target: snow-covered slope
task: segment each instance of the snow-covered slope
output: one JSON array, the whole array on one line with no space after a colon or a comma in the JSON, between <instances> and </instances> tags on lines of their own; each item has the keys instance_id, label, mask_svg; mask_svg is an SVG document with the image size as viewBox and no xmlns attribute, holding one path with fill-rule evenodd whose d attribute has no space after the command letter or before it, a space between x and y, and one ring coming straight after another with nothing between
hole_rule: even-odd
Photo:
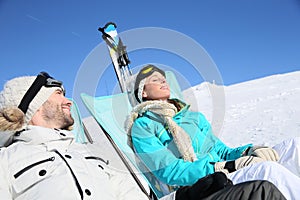
<instances>
[{"instance_id":1,"label":"snow-covered slope","mask_svg":"<svg viewBox=\"0 0 300 200\"><path fill-rule=\"evenodd\" d=\"M271 145L276 144L285 139L293 137L300 136L300 71L295 72L270 76L263 78L228 86L217 86L206 82L188 89L183 92L185 98L194 110L198 110L204 114L214 125L217 134L224 142L230 146L235 146L248 143Z\"/></svg>"}]
</instances>

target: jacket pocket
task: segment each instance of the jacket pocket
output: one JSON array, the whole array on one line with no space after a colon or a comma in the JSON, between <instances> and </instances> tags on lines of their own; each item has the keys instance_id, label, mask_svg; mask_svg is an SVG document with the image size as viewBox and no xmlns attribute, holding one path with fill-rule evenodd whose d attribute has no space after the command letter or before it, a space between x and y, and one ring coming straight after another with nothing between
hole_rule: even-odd
<instances>
[{"instance_id":1,"label":"jacket pocket","mask_svg":"<svg viewBox=\"0 0 300 200\"><path fill-rule=\"evenodd\" d=\"M24 173L32 168L41 164L46 163L44 162L54 161L55 157L50 157L50 158L43 160L39 161L28 166L21 170L15 174L14 173L14 178L16 179Z\"/></svg>"},{"instance_id":2,"label":"jacket pocket","mask_svg":"<svg viewBox=\"0 0 300 200\"><path fill-rule=\"evenodd\" d=\"M49 164L53 163L55 159L55 157L53 156L48 158L31 163L15 173L14 172L13 178L14 176L14 185L13 183L16 192L19 193L36 184L45 178L50 176L50 172Z\"/></svg>"},{"instance_id":3,"label":"jacket pocket","mask_svg":"<svg viewBox=\"0 0 300 200\"><path fill-rule=\"evenodd\" d=\"M105 160L99 157L93 156L88 156L84 158L87 160L92 160L97 162L94 162L98 165L97 166L104 170L107 165L109 165L109 160Z\"/></svg>"}]
</instances>

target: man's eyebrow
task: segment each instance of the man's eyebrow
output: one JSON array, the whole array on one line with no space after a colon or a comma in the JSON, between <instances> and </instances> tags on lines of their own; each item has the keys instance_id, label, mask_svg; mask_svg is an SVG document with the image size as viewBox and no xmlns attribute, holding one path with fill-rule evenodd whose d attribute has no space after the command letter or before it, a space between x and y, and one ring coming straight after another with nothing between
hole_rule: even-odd
<instances>
[{"instance_id":1,"label":"man's eyebrow","mask_svg":"<svg viewBox=\"0 0 300 200\"><path fill-rule=\"evenodd\" d=\"M54 91L58 91L62 92L64 91L60 88L58 88Z\"/></svg>"}]
</instances>

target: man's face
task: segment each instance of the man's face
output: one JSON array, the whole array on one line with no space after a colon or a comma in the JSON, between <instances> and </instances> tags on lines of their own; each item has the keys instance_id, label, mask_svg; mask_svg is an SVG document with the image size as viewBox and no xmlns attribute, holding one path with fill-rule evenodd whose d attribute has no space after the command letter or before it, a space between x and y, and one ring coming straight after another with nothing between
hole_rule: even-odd
<instances>
[{"instance_id":1,"label":"man's face","mask_svg":"<svg viewBox=\"0 0 300 200\"><path fill-rule=\"evenodd\" d=\"M71 109L72 102L65 97L61 89L57 89L48 99L43 105L41 109L41 116L48 124L52 124L52 128L67 129L72 125L74 124L74 120L71 115L70 109Z\"/></svg>"},{"instance_id":2,"label":"man's face","mask_svg":"<svg viewBox=\"0 0 300 200\"><path fill-rule=\"evenodd\" d=\"M146 80L143 92L143 98L145 98L149 100L167 100L170 96L170 92L169 85L168 85L164 76L158 72L154 72L153 74L146 78Z\"/></svg>"}]
</instances>

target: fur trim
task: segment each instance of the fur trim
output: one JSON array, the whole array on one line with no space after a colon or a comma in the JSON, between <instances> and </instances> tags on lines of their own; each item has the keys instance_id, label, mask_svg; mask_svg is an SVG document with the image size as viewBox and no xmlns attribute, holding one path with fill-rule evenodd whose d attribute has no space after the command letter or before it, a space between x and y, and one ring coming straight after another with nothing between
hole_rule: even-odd
<instances>
[{"instance_id":1,"label":"fur trim","mask_svg":"<svg viewBox=\"0 0 300 200\"><path fill-rule=\"evenodd\" d=\"M142 81L141 79L138 89L138 100L141 102L143 102L143 95L144 87L146 82L146 78L145 77Z\"/></svg>"},{"instance_id":2,"label":"fur trim","mask_svg":"<svg viewBox=\"0 0 300 200\"><path fill-rule=\"evenodd\" d=\"M127 119L125 128L130 139L129 142L132 148L131 135L131 130L135 120L144 113L148 111L150 111L159 115L160 115L167 124L172 135L175 143L184 160L193 162L193 161L197 160L196 154L195 154L190 137L184 130L173 121L172 117L177 113L177 109L173 104L163 101L156 100L154 101L147 101L140 104L134 107L131 113Z\"/></svg>"},{"instance_id":3,"label":"fur trim","mask_svg":"<svg viewBox=\"0 0 300 200\"><path fill-rule=\"evenodd\" d=\"M6 108L1 110L0 113L0 131L18 131L22 129L24 125L25 120L25 116L24 114L19 108L15 107L10 107L12 108Z\"/></svg>"}]
</instances>

